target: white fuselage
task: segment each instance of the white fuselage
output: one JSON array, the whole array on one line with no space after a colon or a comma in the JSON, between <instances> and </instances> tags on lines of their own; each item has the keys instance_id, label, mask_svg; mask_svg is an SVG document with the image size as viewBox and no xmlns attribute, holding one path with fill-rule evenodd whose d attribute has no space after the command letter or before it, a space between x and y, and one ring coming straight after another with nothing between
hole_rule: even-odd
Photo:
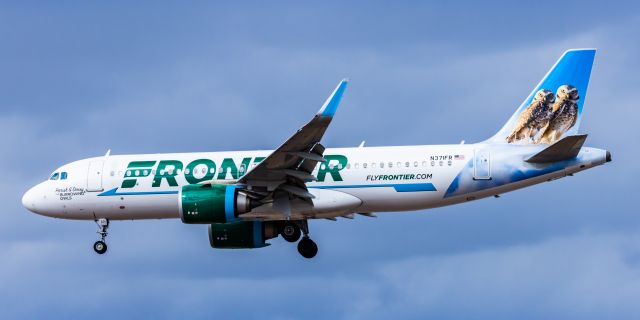
<instances>
[{"instance_id":1,"label":"white fuselage","mask_svg":"<svg viewBox=\"0 0 640 320\"><path fill-rule=\"evenodd\" d=\"M523 159L541 150L544 146L493 145L487 144L342 148L326 149L324 155L329 161L318 165L312 174L319 180L307 183L308 191L315 195L319 207L314 211L300 209L305 218L327 218L356 212L360 213L416 210L453 204L495 195L541 182L558 178L604 163L607 151L601 149L583 148L575 159L544 165L527 164ZM23 198L23 204L32 211L51 217L92 220L103 218L114 220L180 218L179 196L180 186L213 180L217 183L232 183L252 168L272 151L257 151L123 155L109 155L81 160L64 165L53 173L54 178L41 183L29 190ZM334 203L333 209L317 209ZM265 216L253 216L253 218L265 220ZM252 215L242 217L251 221Z\"/></svg>"}]
</instances>

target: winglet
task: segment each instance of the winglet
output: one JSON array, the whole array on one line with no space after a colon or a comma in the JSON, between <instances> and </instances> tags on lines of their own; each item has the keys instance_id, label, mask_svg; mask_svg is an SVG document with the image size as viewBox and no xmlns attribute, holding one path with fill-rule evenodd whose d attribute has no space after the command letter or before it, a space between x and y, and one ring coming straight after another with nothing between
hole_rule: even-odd
<instances>
[{"instance_id":1,"label":"winglet","mask_svg":"<svg viewBox=\"0 0 640 320\"><path fill-rule=\"evenodd\" d=\"M322 107L318 112L317 115L328 117L333 117L336 111L345 90L347 86L348 79L343 79L324 103Z\"/></svg>"}]
</instances>

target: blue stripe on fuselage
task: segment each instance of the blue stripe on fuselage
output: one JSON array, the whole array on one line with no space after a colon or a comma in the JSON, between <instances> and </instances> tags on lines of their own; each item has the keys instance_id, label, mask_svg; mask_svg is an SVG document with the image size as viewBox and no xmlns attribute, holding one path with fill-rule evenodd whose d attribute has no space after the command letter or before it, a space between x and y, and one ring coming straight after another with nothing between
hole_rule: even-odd
<instances>
[{"instance_id":1,"label":"blue stripe on fuselage","mask_svg":"<svg viewBox=\"0 0 640 320\"><path fill-rule=\"evenodd\" d=\"M111 196L132 195L154 195L173 194L178 194L178 191L160 191L138 192L117 192L118 188L114 188L114 189L109 190L99 194L96 196Z\"/></svg>"},{"instance_id":2,"label":"blue stripe on fuselage","mask_svg":"<svg viewBox=\"0 0 640 320\"><path fill-rule=\"evenodd\" d=\"M326 189L364 188L373 188L390 187L394 188L396 192L413 192L434 191L438 191L432 183L415 183L413 184L373 184L351 185L314 186L310 186L307 188ZM153 195L174 194L178 194L178 191L150 191L136 192L132 191L126 192L117 192L118 188L115 188L99 194L97 196L110 196L133 195ZM225 196L228 200L233 198L236 187L230 188L227 189ZM233 212L233 201L229 201L225 201L225 213L229 212ZM227 216L228 220L231 217Z\"/></svg>"},{"instance_id":3,"label":"blue stripe on fuselage","mask_svg":"<svg viewBox=\"0 0 640 320\"><path fill-rule=\"evenodd\" d=\"M432 183L415 183L413 184L374 184L352 185L344 185L322 186L308 186L308 188L327 189L334 189L357 188L372 188L389 187L393 187L396 192L409 192L432 191L438 191Z\"/></svg>"}]
</instances>

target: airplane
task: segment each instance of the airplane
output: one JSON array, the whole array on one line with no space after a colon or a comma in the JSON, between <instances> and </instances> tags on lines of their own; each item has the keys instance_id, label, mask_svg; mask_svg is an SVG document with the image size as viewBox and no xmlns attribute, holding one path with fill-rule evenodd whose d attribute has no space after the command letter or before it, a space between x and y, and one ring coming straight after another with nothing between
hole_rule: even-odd
<instances>
[{"instance_id":1,"label":"airplane","mask_svg":"<svg viewBox=\"0 0 640 320\"><path fill-rule=\"evenodd\" d=\"M611 152L602 149L583 147L587 135L577 133L596 49L571 49L564 53L495 135L481 142L470 144L364 147L364 142L356 148L326 148L320 141L336 113L348 81L342 80L312 119L275 150L119 155L106 154L65 164L54 171L47 180L29 189L22 198L23 207L35 213L54 218L96 221L100 238L93 245L95 253L104 254L107 250L106 238L111 220L158 219L178 219L187 224L207 224L210 247L225 249L260 248L270 245L267 241L280 236L288 242L297 242L297 249L304 258L314 258L319 248L309 235L308 220L315 219L353 218L356 214L371 217L380 212L396 212L427 209L457 204L493 196L564 177L611 161Z\"/></svg>"}]
</instances>

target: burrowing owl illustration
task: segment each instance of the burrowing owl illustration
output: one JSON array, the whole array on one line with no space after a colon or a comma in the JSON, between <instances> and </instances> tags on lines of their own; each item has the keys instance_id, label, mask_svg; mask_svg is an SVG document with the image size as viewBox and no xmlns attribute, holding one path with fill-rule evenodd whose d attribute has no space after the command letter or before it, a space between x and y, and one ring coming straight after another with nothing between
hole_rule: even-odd
<instances>
[{"instance_id":1,"label":"burrowing owl illustration","mask_svg":"<svg viewBox=\"0 0 640 320\"><path fill-rule=\"evenodd\" d=\"M509 143L524 139L528 139L533 140L536 135L549 121L551 117L551 105L554 101L554 97L553 92L545 89L540 89L535 95L531 104L524 109L520 114L512 132L506 139Z\"/></svg>"},{"instance_id":2,"label":"burrowing owl illustration","mask_svg":"<svg viewBox=\"0 0 640 320\"><path fill-rule=\"evenodd\" d=\"M553 143L559 139L563 134L576 124L578 116L578 106L579 94L576 87L569 85L563 85L558 88L556 96L556 101L553 105L551 119L547 127L543 131L538 141L541 143Z\"/></svg>"}]
</instances>

